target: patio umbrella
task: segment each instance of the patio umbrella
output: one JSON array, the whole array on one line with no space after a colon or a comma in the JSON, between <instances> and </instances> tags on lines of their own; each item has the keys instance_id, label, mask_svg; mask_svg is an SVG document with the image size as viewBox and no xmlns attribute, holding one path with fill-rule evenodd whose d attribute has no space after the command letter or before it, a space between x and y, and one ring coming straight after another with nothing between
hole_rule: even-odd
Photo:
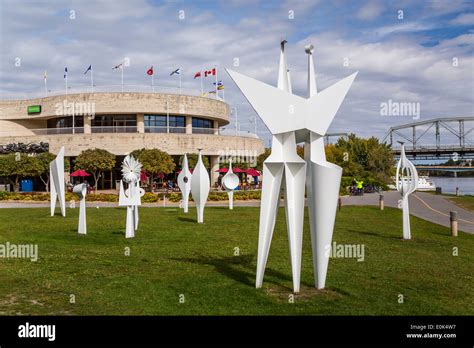
<instances>
[{"instance_id":1,"label":"patio umbrella","mask_svg":"<svg viewBox=\"0 0 474 348\"><path fill-rule=\"evenodd\" d=\"M221 168L217 170L216 171L216 172L223 173L227 173L228 169L229 168L222 167L224 168Z\"/></svg>"},{"instance_id":2,"label":"patio umbrella","mask_svg":"<svg viewBox=\"0 0 474 348\"><path fill-rule=\"evenodd\" d=\"M244 171L249 175L253 176L253 177L257 176L261 176L261 173L255 169L254 168L250 168Z\"/></svg>"},{"instance_id":3,"label":"patio umbrella","mask_svg":"<svg viewBox=\"0 0 474 348\"><path fill-rule=\"evenodd\" d=\"M71 177L83 177L90 176L92 175L80 169L79 169L70 174Z\"/></svg>"},{"instance_id":4,"label":"patio umbrella","mask_svg":"<svg viewBox=\"0 0 474 348\"><path fill-rule=\"evenodd\" d=\"M245 170L243 170L237 167L233 168L232 167L232 171L235 173L245 173Z\"/></svg>"}]
</instances>

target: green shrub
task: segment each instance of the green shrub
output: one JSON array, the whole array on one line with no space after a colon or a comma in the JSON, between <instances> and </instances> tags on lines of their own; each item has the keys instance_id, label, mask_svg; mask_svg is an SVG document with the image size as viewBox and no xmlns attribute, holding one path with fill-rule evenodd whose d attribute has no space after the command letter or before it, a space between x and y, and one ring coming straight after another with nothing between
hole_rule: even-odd
<instances>
[{"instance_id":1,"label":"green shrub","mask_svg":"<svg viewBox=\"0 0 474 348\"><path fill-rule=\"evenodd\" d=\"M142 198L142 203L149 203L158 202L159 198L158 195L150 192L147 192Z\"/></svg>"}]
</instances>

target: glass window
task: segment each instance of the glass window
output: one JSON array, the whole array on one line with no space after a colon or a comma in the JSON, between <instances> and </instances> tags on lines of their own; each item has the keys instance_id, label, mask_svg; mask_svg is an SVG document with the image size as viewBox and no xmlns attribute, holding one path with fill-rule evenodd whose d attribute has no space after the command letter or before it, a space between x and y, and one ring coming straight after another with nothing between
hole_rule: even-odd
<instances>
[{"instance_id":1,"label":"glass window","mask_svg":"<svg viewBox=\"0 0 474 348\"><path fill-rule=\"evenodd\" d=\"M192 120L192 127L195 128L213 128L213 121L208 119L198 118L193 117Z\"/></svg>"},{"instance_id":2,"label":"glass window","mask_svg":"<svg viewBox=\"0 0 474 348\"><path fill-rule=\"evenodd\" d=\"M149 132L166 133L167 131L167 115L144 115L144 120L145 132ZM184 132L185 122L185 116L173 116L169 115L168 119L170 131L172 133L180 133Z\"/></svg>"},{"instance_id":3,"label":"glass window","mask_svg":"<svg viewBox=\"0 0 474 348\"><path fill-rule=\"evenodd\" d=\"M67 116L69 117L61 117L47 120L47 128L72 128L72 116ZM75 127L83 127L83 116L75 116L74 119Z\"/></svg>"}]
</instances>

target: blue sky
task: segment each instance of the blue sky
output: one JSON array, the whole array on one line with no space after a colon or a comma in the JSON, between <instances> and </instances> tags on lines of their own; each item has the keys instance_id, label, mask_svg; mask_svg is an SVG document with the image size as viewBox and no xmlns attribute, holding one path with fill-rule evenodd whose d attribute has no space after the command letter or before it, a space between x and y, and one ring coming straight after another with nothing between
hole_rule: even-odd
<instances>
[{"instance_id":1,"label":"blue sky","mask_svg":"<svg viewBox=\"0 0 474 348\"><path fill-rule=\"evenodd\" d=\"M132 64L124 72L126 84L141 85L144 89L150 82L145 72L151 64L155 67L155 84L175 89L178 80L168 74L179 66L183 72L183 87L198 90L201 85L192 77L196 71L217 65L220 79L224 80L226 101L237 108L242 130L254 130L249 118L255 114L223 69L228 67L271 84L276 84L280 38L287 38L288 63L292 74L294 92L303 96L306 92L306 58L303 47L310 43L315 45L315 65L318 86L321 90L357 70L359 74L329 132L353 132L363 136L383 136L390 126L412 122L412 117L389 117L380 115L380 104L388 101L420 103L420 120L441 117L474 115L474 59L474 2L461 0L443 1L345 1L339 0L260 1L256 0L202 1L91 0L61 1L0 0L0 92L2 98L22 98L44 95L43 72L48 71L48 88L53 91L64 89L63 70L66 65L69 71L69 83L72 90L86 89L90 80L82 74L90 63L94 66L94 81L97 86L120 85L120 74L111 70L127 56ZM258 119L259 136L267 140L271 138L263 123ZM179 10L184 10L184 19L179 18ZM70 18L70 11L74 11L75 19ZM22 64L14 65L19 57ZM239 67L233 66L238 57ZM212 80L206 86L210 91Z\"/></svg>"}]
</instances>

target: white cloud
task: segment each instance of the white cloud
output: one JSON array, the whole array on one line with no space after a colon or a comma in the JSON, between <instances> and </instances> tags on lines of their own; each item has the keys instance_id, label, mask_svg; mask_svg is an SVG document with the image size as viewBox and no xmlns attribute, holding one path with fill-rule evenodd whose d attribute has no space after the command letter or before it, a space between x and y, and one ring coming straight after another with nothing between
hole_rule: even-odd
<instances>
[{"instance_id":1,"label":"white cloud","mask_svg":"<svg viewBox=\"0 0 474 348\"><path fill-rule=\"evenodd\" d=\"M362 6L356 14L356 17L362 20L371 20L375 19L380 15L383 10L383 7L379 0L375 1L371 1Z\"/></svg>"},{"instance_id":2,"label":"white cloud","mask_svg":"<svg viewBox=\"0 0 474 348\"><path fill-rule=\"evenodd\" d=\"M474 13L462 13L452 20L449 22L453 25L460 25L465 26L470 25L470 26L474 25Z\"/></svg>"}]
</instances>

